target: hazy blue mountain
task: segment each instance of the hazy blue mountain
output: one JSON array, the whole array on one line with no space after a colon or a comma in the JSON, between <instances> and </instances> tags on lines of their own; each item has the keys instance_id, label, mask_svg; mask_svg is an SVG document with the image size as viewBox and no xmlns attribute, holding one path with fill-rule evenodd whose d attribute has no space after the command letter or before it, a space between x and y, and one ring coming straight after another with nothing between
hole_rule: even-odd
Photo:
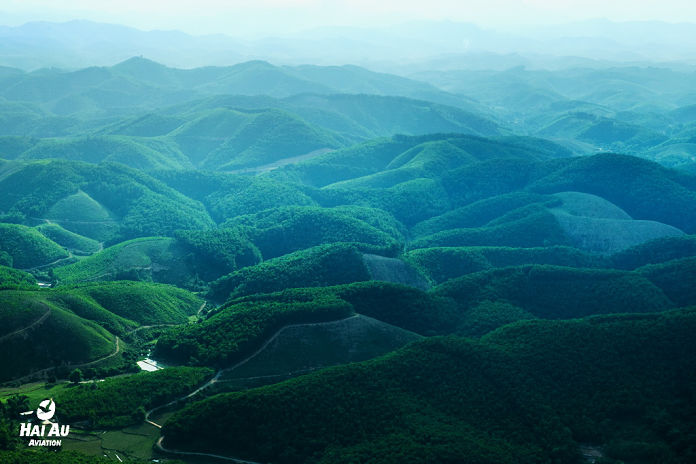
<instances>
[{"instance_id":1,"label":"hazy blue mountain","mask_svg":"<svg viewBox=\"0 0 696 464\"><path fill-rule=\"evenodd\" d=\"M692 39L696 26L687 23L675 25L663 22L614 22L603 20L578 22L551 27L506 30L480 27L473 24L447 21L412 21L391 26L370 28L346 27L318 28L291 34L281 33L259 38L241 38L222 34L195 36L176 31L143 31L123 26L77 20L63 23L34 22L15 27L0 27L0 64L29 69L45 67L77 68L89 65L111 65L135 55L143 55L170 65L187 68L208 65L226 65L254 59L265 58L277 63L292 64L313 63L325 65L353 63L377 69L390 70L422 67L422 63L450 54L478 55L483 52L491 52L503 56L517 52L538 63L557 62L558 57L572 57L570 63L579 58L628 62L669 61L682 60L693 64L694 45ZM521 62L513 57L508 63L508 67ZM84 41L83 37L92 37L100 40ZM443 69L431 64L428 69Z\"/></svg>"}]
</instances>

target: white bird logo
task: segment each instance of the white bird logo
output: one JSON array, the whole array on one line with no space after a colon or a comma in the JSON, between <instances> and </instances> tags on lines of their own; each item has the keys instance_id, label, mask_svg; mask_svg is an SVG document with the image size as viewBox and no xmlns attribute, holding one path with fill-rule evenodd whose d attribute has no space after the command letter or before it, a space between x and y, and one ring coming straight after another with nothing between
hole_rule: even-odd
<instances>
[{"instance_id":1,"label":"white bird logo","mask_svg":"<svg viewBox=\"0 0 696 464\"><path fill-rule=\"evenodd\" d=\"M55 402L51 399L47 399L42 401L36 411L36 415L39 420L46 421L50 420L55 414L56 407ZM20 414L24 416L29 415L34 413L34 411L27 411Z\"/></svg>"}]
</instances>

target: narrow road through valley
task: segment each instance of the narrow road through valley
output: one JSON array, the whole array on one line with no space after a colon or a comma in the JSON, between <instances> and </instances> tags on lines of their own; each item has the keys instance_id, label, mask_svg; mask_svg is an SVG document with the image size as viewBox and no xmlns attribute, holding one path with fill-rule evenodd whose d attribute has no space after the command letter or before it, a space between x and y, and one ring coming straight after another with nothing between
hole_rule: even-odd
<instances>
[{"instance_id":1,"label":"narrow road through valley","mask_svg":"<svg viewBox=\"0 0 696 464\"><path fill-rule=\"evenodd\" d=\"M312 327L333 324L355 318L360 317L359 313L348 317L336 320L313 323L292 324L282 327L263 343L261 347L245 358L232 366L218 371L214 377L193 392L147 411L145 417L146 422L160 429L163 426L151 420L150 416L156 411L189 399L218 382L220 378L224 373L232 371L238 368L248 362L259 354L264 350L283 332L292 328L303 327ZM161 436L156 445L158 449L166 453L197 456L213 457L243 464L260 464L255 462L237 458L205 453L187 452L165 448L162 444L165 436Z\"/></svg>"}]
</instances>

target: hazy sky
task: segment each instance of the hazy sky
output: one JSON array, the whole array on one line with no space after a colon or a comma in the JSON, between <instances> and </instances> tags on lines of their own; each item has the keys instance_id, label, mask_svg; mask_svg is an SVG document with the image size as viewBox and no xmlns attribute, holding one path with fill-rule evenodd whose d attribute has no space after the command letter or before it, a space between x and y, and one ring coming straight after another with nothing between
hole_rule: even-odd
<instances>
[{"instance_id":1,"label":"hazy sky","mask_svg":"<svg viewBox=\"0 0 696 464\"><path fill-rule=\"evenodd\" d=\"M236 36L252 34L256 35L279 34L317 27L334 25L369 26L397 23L417 19L451 20L476 23L497 28L513 26L567 22L581 19L606 18L619 21L632 20L661 20L671 22L696 22L696 3L692 0L470 0L197 0L68 0L60 2L53 0L0 0L0 24L17 25L34 20L63 21L73 19L83 19L124 24L146 30L157 29L177 29L194 34L215 33L220 32Z\"/></svg>"}]
</instances>

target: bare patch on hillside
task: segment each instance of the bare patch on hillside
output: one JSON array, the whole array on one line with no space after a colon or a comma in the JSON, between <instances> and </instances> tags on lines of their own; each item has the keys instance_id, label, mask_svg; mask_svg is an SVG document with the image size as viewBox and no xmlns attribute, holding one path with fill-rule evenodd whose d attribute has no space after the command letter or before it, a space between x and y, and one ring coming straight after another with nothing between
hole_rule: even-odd
<instances>
[{"instance_id":1,"label":"bare patch on hillside","mask_svg":"<svg viewBox=\"0 0 696 464\"><path fill-rule=\"evenodd\" d=\"M285 329L262 351L242 365L225 374L222 380L232 381L236 379L256 380L261 383L274 383L280 378L290 377L328 366L366 360L386 354L420 338L417 334L363 315L359 315L338 321L292 326Z\"/></svg>"},{"instance_id":2,"label":"bare patch on hillside","mask_svg":"<svg viewBox=\"0 0 696 464\"><path fill-rule=\"evenodd\" d=\"M584 217L631 220L632 219L625 211L614 204L603 198L595 195L579 192L560 192L552 195L562 201L562 206L554 209L559 210L571 215Z\"/></svg>"},{"instance_id":3,"label":"bare patch on hillside","mask_svg":"<svg viewBox=\"0 0 696 464\"><path fill-rule=\"evenodd\" d=\"M414 268L400 259L394 258L389 258L372 254L363 254L363 261L372 280L402 284L423 290L428 290L430 285L426 278L422 275Z\"/></svg>"},{"instance_id":4,"label":"bare patch on hillside","mask_svg":"<svg viewBox=\"0 0 696 464\"><path fill-rule=\"evenodd\" d=\"M607 254L612 254L623 250L658 238L685 235L682 231L672 226L660 222L643 220L628 220L575 216L556 210L551 210L561 227L578 248L596 253Z\"/></svg>"}]
</instances>

